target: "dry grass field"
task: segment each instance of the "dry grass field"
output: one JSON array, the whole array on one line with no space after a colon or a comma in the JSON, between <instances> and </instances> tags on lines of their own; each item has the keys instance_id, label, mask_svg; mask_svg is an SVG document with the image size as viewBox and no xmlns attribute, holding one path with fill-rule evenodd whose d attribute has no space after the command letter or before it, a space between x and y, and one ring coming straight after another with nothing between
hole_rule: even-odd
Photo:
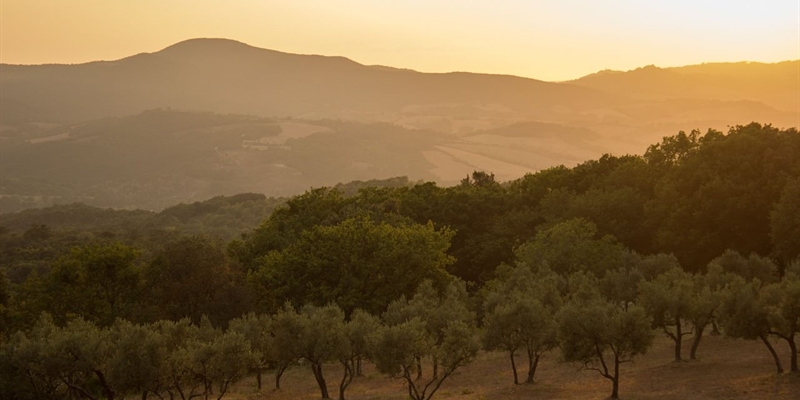
<instances>
[{"instance_id":1,"label":"dry grass field","mask_svg":"<svg viewBox=\"0 0 800 400\"><path fill-rule=\"evenodd\" d=\"M621 366L620 398L630 400L663 399L749 399L757 400L800 399L800 374L776 375L773 362L766 348L759 342L727 339L719 336L705 337L698 351L699 361L672 363L672 349L670 340L659 336L648 354ZM610 382L593 371L580 371L577 365L558 362L558 351L545 356L537 372L537 383L530 385L514 385L507 356L503 353L481 353L473 363L457 371L456 375L444 383L433 399L486 400L556 399L606 399L610 392ZM250 378L240 383L228 398L238 400L319 399L319 393L311 371L302 365L287 371L281 383L283 388L279 391L272 390L274 375L265 375L265 388L260 392L255 389L255 378ZM406 400L406 388L403 381L382 376L367 364L364 377L354 380L346 394L347 400ZM325 371L331 396L337 398L341 367L336 364L330 364ZM788 365L788 346L778 342L776 346ZM524 371L520 371L520 379L524 379ZM522 359L517 363L527 365Z\"/></svg>"}]
</instances>

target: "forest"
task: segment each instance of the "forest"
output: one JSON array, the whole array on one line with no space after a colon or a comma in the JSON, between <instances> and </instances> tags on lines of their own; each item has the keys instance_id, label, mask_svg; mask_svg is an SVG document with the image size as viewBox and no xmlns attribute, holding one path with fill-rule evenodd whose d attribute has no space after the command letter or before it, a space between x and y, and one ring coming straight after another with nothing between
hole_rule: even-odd
<instances>
[{"instance_id":1,"label":"forest","mask_svg":"<svg viewBox=\"0 0 800 400\"><path fill-rule=\"evenodd\" d=\"M223 399L245 378L255 376L259 388L279 388L286 369L310 368L321 398L344 398L367 362L383 375L399 378L409 399L433 399L443 384L481 352L502 352L508 356L508 384L534 383L541 357L554 357L606 378L611 399L622 396L620 371L647 352L659 335L674 341L674 361L697 358L709 333L759 342L772 357L775 373L798 374L797 341L800 331L800 131L753 123L720 130L680 132L650 146L643 155L605 156L571 167L551 167L509 182L498 182L490 171L476 171L453 187L398 178L315 188L295 197L273 198L247 193L170 207L160 212L102 209L80 204L61 205L0 216L0 399ZM789 346L788 360L777 348ZM683 349L684 337L691 337L689 349Z\"/></svg>"}]
</instances>

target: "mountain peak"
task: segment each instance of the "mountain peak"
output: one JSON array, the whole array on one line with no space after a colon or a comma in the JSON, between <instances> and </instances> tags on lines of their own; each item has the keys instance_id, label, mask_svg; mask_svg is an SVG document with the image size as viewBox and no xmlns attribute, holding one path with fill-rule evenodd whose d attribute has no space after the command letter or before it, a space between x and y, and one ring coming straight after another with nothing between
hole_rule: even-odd
<instances>
[{"instance_id":1,"label":"mountain peak","mask_svg":"<svg viewBox=\"0 0 800 400\"><path fill-rule=\"evenodd\" d=\"M174 44L167 47L159 52L166 52L183 51L189 49L195 49L199 48L210 49L221 49L230 48L235 49L250 48L254 48L254 47L236 40L221 38L192 38Z\"/></svg>"},{"instance_id":2,"label":"mountain peak","mask_svg":"<svg viewBox=\"0 0 800 400\"><path fill-rule=\"evenodd\" d=\"M167 47L162 50L155 53L157 54L175 57L207 57L210 55L228 57L243 54L257 52L273 52L272 50L262 49L234 40L218 38L195 38L182 41Z\"/></svg>"}]
</instances>

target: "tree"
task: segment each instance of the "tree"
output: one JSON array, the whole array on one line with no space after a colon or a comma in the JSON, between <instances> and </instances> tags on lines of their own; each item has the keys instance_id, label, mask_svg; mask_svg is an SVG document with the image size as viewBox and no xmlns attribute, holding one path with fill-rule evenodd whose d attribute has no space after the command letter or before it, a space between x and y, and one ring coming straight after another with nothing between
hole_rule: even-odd
<instances>
[{"instance_id":1,"label":"tree","mask_svg":"<svg viewBox=\"0 0 800 400\"><path fill-rule=\"evenodd\" d=\"M601 294L607 299L620 305L625 308L637 302L640 294L640 286L644 280L644 277L640 270L635 266L639 261L638 256L634 253L629 253L629 258L628 265L619 269L606 271L605 275L601 278L599 282Z\"/></svg>"},{"instance_id":2,"label":"tree","mask_svg":"<svg viewBox=\"0 0 800 400\"><path fill-rule=\"evenodd\" d=\"M725 252L711 261L708 265L717 265L722 268L723 272L735 274L749 281L757 278L761 283L773 283L778 281L778 268L770 259L751 253L747 259L734 250L726 250Z\"/></svg>"},{"instance_id":3,"label":"tree","mask_svg":"<svg viewBox=\"0 0 800 400\"><path fill-rule=\"evenodd\" d=\"M301 343L299 339L303 333L305 326L303 319L288 302L272 317L269 334L271 335L273 343L273 351L272 356L276 371L275 382L275 389L279 391L281 377L286 370L301 357Z\"/></svg>"},{"instance_id":4,"label":"tree","mask_svg":"<svg viewBox=\"0 0 800 400\"><path fill-rule=\"evenodd\" d=\"M800 257L800 178L796 178L787 182L781 193L779 200L774 204L770 214L770 232L775 254L785 263L787 263Z\"/></svg>"},{"instance_id":5,"label":"tree","mask_svg":"<svg viewBox=\"0 0 800 400\"><path fill-rule=\"evenodd\" d=\"M444 269L454 261L446 252L452 232L445 230L434 231L433 225L405 225L393 226L387 223L377 223L365 218L349 219L334 226L318 226L302 233L300 239L282 251L269 253L263 259L263 264L257 272L250 274L250 280L258 289L264 308L275 309L276 305L288 300L298 305L309 303L319 305L335 302L349 315L357 308L373 313L380 313L393 300L404 294L411 294L418 284L425 279L442 282L448 275Z\"/></svg>"},{"instance_id":6,"label":"tree","mask_svg":"<svg viewBox=\"0 0 800 400\"><path fill-rule=\"evenodd\" d=\"M720 318L727 336L751 340L760 339L768 349L773 358L779 375L784 371L779 356L770 342L769 335L771 330L770 319L770 311L762 298L761 283L758 279L748 282L740 277L735 277L731 283L723 298L720 309Z\"/></svg>"},{"instance_id":7,"label":"tree","mask_svg":"<svg viewBox=\"0 0 800 400\"><path fill-rule=\"evenodd\" d=\"M189 344L198 340L199 330L187 317L178 321L160 320L154 326L154 330L163 337L165 354L161 376L164 382L162 393L167 393L170 398L178 397L183 400L189 400L202 396L207 392L208 388L201 379L193 373L192 368L194 362L192 349Z\"/></svg>"},{"instance_id":8,"label":"tree","mask_svg":"<svg viewBox=\"0 0 800 400\"><path fill-rule=\"evenodd\" d=\"M337 350L337 359L342 364L344 372L342 379L339 386L339 400L345 400L345 391L356 375L361 375L361 364L362 358L368 356L368 338L376 332L380 325L379 319L357 308L353 313L350 319L344 327L344 334L346 341Z\"/></svg>"},{"instance_id":9,"label":"tree","mask_svg":"<svg viewBox=\"0 0 800 400\"><path fill-rule=\"evenodd\" d=\"M430 400L444 381L459 368L471 362L480 347L475 327L458 320L450 321L443 331L443 339L437 344L435 339L431 336L423 321L417 317L399 324L383 326L373 337L371 355L377 369L382 373L405 380L408 387L408 396L415 400ZM439 361L440 374L425 381L415 380L414 373L417 366L417 359L421 356L431 356Z\"/></svg>"},{"instance_id":10,"label":"tree","mask_svg":"<svg viewBox=\"0 0 800 400\"><path fill-rule=\"evenodd\" d=\"M58 376L70 390L77 394L90 396L92 389L92 384L99 383L101 395L109 400L114 399L118 394L108 381L108 367L107 362L111 347L107 330L97 328L93 323L80 319L69 321L64 328L55 330L48 344L49 355L50 361L57 371Z\"/></svg>"},{"instance_id":11,"label":"tree","mask_svg":"<svg viewBox=\"0 0 800 400\"><path fill-rule=\"evenodd\" d=\"M70 253L57 261L48 277L47 285L52 297L50 305L59 321L64 321L68 313L74 313L105 326L111 325L116 318L123 318L131 315L139 295L141 276L139 267L135 263L139 256L139 251L118 242L108 244L90 245L73 248Z\"/></svg>"},{"instance_id":12,"label":"tree","mask_svg":"<svg viewBox=\"0 0 800 400\"><path fill-rule=\"evenodd\" d=\"M728 273L724 273L719 265L715 264L710 264L705 274L697 273L693 275L693 286L689 309L686 315L688 320L692 323L694 332L694 337L690 351L690 360L696 360L696 354L704 332L707 326L716 320L722 297L725 286L730 280L732 276Z\"/></svg>"},{"instance_id":13,"label":"tree","mask_svg":"<svg viewBox=\"0 0 800 400\"><path fill-rule=\"evenodd\" d=\"M203 236L186 236L168 242L157 252L147 267L145 274L149 301L155 314L149 317L154 320L163 318L175 320L188 317L193 323L198 323L204 314L218 324L226 323L234 315L242 315L241 298L245 288L241 284L236 287L240 277L236 270L231 266L223 250L221 241Z\"/></svg>"},{"instance_id":14,"label":"tree","mask_svg":"<svg viewBox=\"0 0 800 400\"><path fill-rule=\"evenodd\" d=\"M258 359L254 366L256 374L257 387L260 391L262 387L262 374L264 370L274 366L278 363L274 338L271 333L272 329L272 320L270 316L262 314L249 313L241 317L231 320L228 324L228 332L235 332L244 336L249 343L252 350L259 355Z\"/></svg>"},{"instance_id":15,"label":"tree","mask_svg":"<svg viewBox=\"0 0 800 400\"><path fill-rule=\"evenodd\" d=\"M535 238L522 246L516 251L517 259L535 268L544 262L555 272L565 276L581 270L589 271L597 276L601 276L608 270L615 270L625 266L626 252L625 248L616 242L616 239L609 235L598 237L596 226L592 223L579 218L562 222L536 234Z\"/></svg>"},{"instance_id":16,"label":"tree","mask_svg":"<svg viewBox=\"0 0 800 400\"><path fill-rule=\"evenodd\" d=\"M358 309L352 313L346 327L346 332L350 345L351 350L350 359L355 362L354 369L356 376L360 376L363 374L362 369L362 359L368 358L369 350L368 337L376 331L380 325L380 319L362 310Z\"/></svg>"},{"instance_id":17,"label":"tree","mask_svg":"<svg viewBox=\"0 0 800 400\"><path fill-rule=\"evenodd\" d=\"M204 380L206 387L204 394L207 400L209 394L213 393L217 395L217 400L221 399L226 394L232 385L244 378L257 362L259 355L251 350L249 343L241 333L235 332L228 332L216 335L211 341L194 342L194 346L189 348L192 353L191 359L192 363L192 372ZM210 390L216 385L216 393Z\"/></svg>"},{"instance_id":18,"label":"tree","mask_svg":"<svg viewBox=\"0 0 800 400\"><path fill-rule=\"evenodd\" d=\"M675 253L688 270L695 272L726 249L732 249L743 254L769 254L772 250L770 215L789 178L800 176L800 135L795 128L781 130L771 126L752 123L747 125L731 127L726 135L712 129L703 135L696 134L667 138L656 148L664 151L648 150L644 157L660 176L653 195L645 206L646 224L653 227L654 250Z\"/></svg>"},{"instance_id":19,"label":"tree","mask_svg":"<svg viewBox=\"0 0 800 400\"><path fill-rule=\"evenodd\" d=\"M645 310L652 318L653 327L661 330L675 342L674 359L677 363L682 360L681 352L683 336L693 333L683 331L683 320L689 316L692 303L692 296L695 288L692 276L680 269L674 268L650 282L644 281L640 286L640 303Z\"/></svg>"},{"instance_id":20,"label":"tree","mask_svg":"<svg viewBox=\"0 0 800 400\"><path fill-rule=\"evenodd\" d=\"M311 305L304 306L300 311L303 326L299 339L299 355L308 362L318 385L323 399L329 399L328 387L323 374L323 365L329 361L337 360L340 353L347 353L349 345L345 331L344 314L342 310L333 303L322 307L318 307ZM343 397L346 385L340 389L340 393Z\"/></svg>"},{"instance_id":21,"label":"tree","mask_svg":"<svg viewBox=\"0 0 800 400\"><path fill-rule=\"evenodd\" d=\"M347 218L345 208L354 200L345 198L339 190L327 188L317 188L288 200L285 205L274 210L267 219L262 222L260 226L239 240L232 241L228 249L230 254L249 270L256 270L260 265L259 258L273 251L281 251L294 242L298 240L303 231L309 230L316 226L328 226L337 224Z\"/></svg>"},{"instance_id":22,"label":"tree","mask_svg":"<svg viewBox=\"0 0 800 400\"><path fill-rule=\"evenodd\" d=\"M768 318L770 329L769 333L774 335L786 341L790 348L790 372L798 373L798 350L795 338L800 332L800 275L794 271L787 271L780 283L769 285L762 289L768 312Z\"/></svg>"},{"instance_id":23,"label":"tree","mask_svg":"<svg viewBox=\"0 0 800 400\"><path fill-rule=\"evenodd\" d=\"M8 341L0 343L0 384L0 392L3 398L38 399L60 399L67 396L68 388L55 372L50 359L50 352L47 345L51 337L57 329L51 317L44 313L28 332L18 331L11 336Z\"/></svg>"},{"instance_id":24,"label":"tree","mask_svg":"<svg viewBox=\"0 0 800 400\"><path fill-rule=\"evenodd\" d=\"M161 336L165 355L161 370L161 392L155 392L161 399L165 393L168 397L188 400L200 397L207 399L214 394L218 400L227 394L231 385L244 378L257 362L259 354L253 352L243 334L236 332L223 332L211 326L210 321L206 318L202 318L199 325L193 325L187 317L179 321L160 321L153 326L154 331Z\"/></svg>"},{"instance_id":25,"label":"tree","mask_svg":"<svg viewBox=\"0 0 800 400\"><path fill-rule=\"evenodd\" d=\"M484 348L488 350L508 350L515 384L519 384L515 355L518 350L523 349L528 357L528 371L526 383L533 383L535 374L541 355L557 346L556 325L554 316L560 303L560 298L553 276L542 278L535 276L527 266L520 266L513 268L504 265L498 268L496 279L489 282L484 307L484 333L483 338Z\"/></svg>"},{"instance_id":26,"label":"tree","mask_svg":"<svg viewBox=\"0 0 800 400\"><path fill-rule=\"evenodd\" d=\"M650 326L651 322L644 309L636 305L630 306L626 309L601 297L599 293L588 285L582 285L572 291L571 300L557 313L559 343L565 361L580 362L585 369L598 371L601 375L612 382L611 398L619 398L619 368L621 363L632 361L635 356L646 353L652 342L653 334Z\"/></svg>"},{"instance_id":27,"label":"tree","mask_svg":"<svg viewBox=\"0 0 800 400\"><path fill-rule=\"evenodd\" d=\"M650 281L672 269L677 268L682 268L677 258L672 254L659 253L658 254L643 256L637 265L637 269L641 272L645 280Z\"/></svg>"},{"instance_id":28,"label":"tree","mask_svg":"<svg viewBox=\"0 0 800 400\"><path fill-rule=\"evenodd\" d=\"M149 392L158 396L166 389L166 383L162 376L166 354L166 349L163 336L155 331L154 327L147 325L138 325L122 320L117 320L110 330L110 340L113 345L108 361L109 368L108 379L118 391L124 394L141 394L144 399Z\"/></svg>"},{"instance_id":29,"label":"tree","mask_svg":"<svg viewBox=\"0 0 800 400\"><path fill-rule=\"evenodd\" d=\"M440 346L445 338L445 329L454 321L461 321L468 325L474 325L475 315L467 307L468 296L465 282L455 279L446 286L441 294L430 280L426 280L421 283L413 297L406 303L402 297L391 304L384 316L384 320L391 325L414 318L419 318L423 323L433 346ZM439 378L439 362L436 352L430 352L426 355L432 358L433 367L432 376L434 380ZM422 376L421 359L425 355L418 357L416 370L418 379Z\"/></svg>"}]
</instances>

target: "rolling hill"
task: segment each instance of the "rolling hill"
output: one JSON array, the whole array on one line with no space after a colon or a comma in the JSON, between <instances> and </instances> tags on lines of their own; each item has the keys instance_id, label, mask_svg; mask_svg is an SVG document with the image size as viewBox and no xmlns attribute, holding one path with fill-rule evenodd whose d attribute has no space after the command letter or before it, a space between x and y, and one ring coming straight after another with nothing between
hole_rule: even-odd
<instances>
[{"instance_id":1,"label":"rolling hill","mask_svg":"<svg viewBox=\"0 0 800 400\"><path fill-rule=\"evenodd\" d=\"M800 126L800 62L707 64L675 68L646 67L626 72L604 71L569 82L555 83L513 76L466 73L426 73L380 66L366 66L342 57L288 54L222 39L195 39L181 42L157 52L140 54L118 60L71 65L0 65L0 213L77 201L100 207L159 209L173 204L244 192L264 193L269 196L289 196L315 186L398 176L453 184L474 170L492 171L501 182L558 164L573 165L605 154L643 153L647 146L681 130L716 128L724 131L729 126L757 121L781 127Z\"/></svg>"}]
</instances>

